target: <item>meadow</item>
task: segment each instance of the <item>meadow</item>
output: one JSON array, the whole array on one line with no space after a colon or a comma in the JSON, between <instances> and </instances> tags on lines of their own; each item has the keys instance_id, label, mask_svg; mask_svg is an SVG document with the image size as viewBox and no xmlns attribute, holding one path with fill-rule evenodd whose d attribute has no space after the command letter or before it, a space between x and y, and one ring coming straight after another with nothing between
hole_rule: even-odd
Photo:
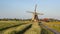
<instances>
[{"instance_id":1,"label":"meadow","mask_svg":"<svg viewBox=\"0 0 60 34\"><path fill-rule=\"evenodd\" d=\"M48 23L44 23L44 25L48 26L48 27L53 29L59 32L60 32L60 22L46 22Z\"/></svg>"},{"instance_id":2,"label":"meadow","mask_svg":"<svg viewBox=\"0 0 60 34\"><path fill-rule=\"evenodd\" d=\"M38 22L25 21L0 21L0 34L54 34L54 33L45 28L44 29L41 25L40 26ZM60 22L43 22L42 24L57 31L60 32Z\"/></svg>"}]
</instances>

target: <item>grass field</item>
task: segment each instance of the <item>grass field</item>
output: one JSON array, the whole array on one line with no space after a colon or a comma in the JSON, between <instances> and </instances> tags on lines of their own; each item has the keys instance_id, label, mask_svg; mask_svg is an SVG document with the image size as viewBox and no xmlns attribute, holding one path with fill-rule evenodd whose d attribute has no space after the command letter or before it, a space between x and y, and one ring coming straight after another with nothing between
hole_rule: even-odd
<instances>
[{"instance_id":1,"label":"grass field","mask_svg":"<svg viewBox=\"0 0 60 34\"><path fill-rule=\"evenodd\" d=\"M48 23L44 23L44 25L48 26L48 27L53 29L59 32L60 32L60 22L46 22Z\"/></svg>"},{"instance_id":2,"label":"grass field","mask_svg":"<svg viewBox=\"0 0 60 34\"><path fill-rule=\"evenodd\" d=\"M25 21L0 21L0 34L52 34L54 33L44 28L41 28L39 24L38 26L39 23L35 22ZM43 22L44 25L57 31L60 32L60 22Z\"/></svg>"}]
</instances>

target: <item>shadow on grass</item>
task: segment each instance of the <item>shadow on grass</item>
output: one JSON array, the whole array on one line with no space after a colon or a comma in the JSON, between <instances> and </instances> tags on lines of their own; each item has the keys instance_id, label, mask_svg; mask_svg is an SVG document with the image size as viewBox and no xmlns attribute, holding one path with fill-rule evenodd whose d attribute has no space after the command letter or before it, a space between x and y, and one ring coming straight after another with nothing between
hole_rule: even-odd
<instances>
[{"instance_id":1,"label":"shadow on grass","mask_svg":"<svg viewBox=\"0 0 60 34\"><path fill-rule=\"evenodd\" d=\"M44 25L41 23L43 22L39 22L39 24L38 24L41 28L41 33L39 34L48 34L48 32L44 27L43 29Z\"/></svg>"},{"instance_id":2,"label":"shadow on grass","mask_svg":"<svg viewBox=\"0 0 60 34\"><path fill-rule=\"evenodd\" d=\"M15 27L26 24L28 23L23 23L21 24L20 24L8 27L0 29L0 31L1 31L11 28Z\"/></svg>"},{"instance_id":3,"label":"shadow on grass","mask_svg":"<svg viewBox=\"0 0 60 34\"><path fill-rule=\"evenodd\" d=\"M26 28L21 31L20 31L15 34L24 34L24 32L31 28L32 24L30 24L30 25L26 27Z\"/></svg>"},{"instance_id":4,"label":"shadow on grass","mask_svg":"<svg viewBox=\"0 0 60 34\"><path fill-rule=\"evenodd\" d=\"M41 27L41 34L60 34L60 32L57 31L53 29L48 27L48 26L43 25L43 23L41 22L39 22L39 26Z\"/></svg>"},{"instance_id":5,"label":"shadow on grass","mask_svg":"<svg viewBox=\"0 0 60 34\"><path fill-rule=\"evenodd\" d=\"M41 34L49 34L47 30L43 28L41 30Z\"/></svg>"}]
</instances>

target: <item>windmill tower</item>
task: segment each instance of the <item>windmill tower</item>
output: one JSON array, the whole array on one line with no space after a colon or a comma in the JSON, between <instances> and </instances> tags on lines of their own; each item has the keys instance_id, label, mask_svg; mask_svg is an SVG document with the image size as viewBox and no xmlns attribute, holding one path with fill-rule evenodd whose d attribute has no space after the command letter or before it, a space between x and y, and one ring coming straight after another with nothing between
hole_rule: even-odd
<instances>
[{"instance_id":1,"label":"windmill tower","mask_svg":"<svg viewBox=\"0 0 60 34\"><path fill-rule=\"evenodd\" d=\"M27 11L28 13L32 13L33 14L32 21L39 21L38 15L44 15L41 13L37 13L36 9L37 11L37 5L36 3L34 12Z\"/></svg>"}]
</instances>

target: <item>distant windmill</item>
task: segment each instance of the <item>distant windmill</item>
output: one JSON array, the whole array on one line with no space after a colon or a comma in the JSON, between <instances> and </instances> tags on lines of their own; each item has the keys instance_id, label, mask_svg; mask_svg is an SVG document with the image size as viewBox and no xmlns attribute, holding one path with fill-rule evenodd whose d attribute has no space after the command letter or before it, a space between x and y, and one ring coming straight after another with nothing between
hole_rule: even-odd
<instances>
[{"instance_id":1,"label":"distant windmill","mask_svg":"<svg viewBox=\"0 0 60 34\"><path fill-rule=\"evenodd\" d=\"M35 8L34 12L27 11L28 13L32 13L33 14L32 21L38 21L39 19L38 20L38 15L44 15L41 13L37 13L36 11L37 7L37 3L35 6Z\"/></svg>"}]
</instances>

